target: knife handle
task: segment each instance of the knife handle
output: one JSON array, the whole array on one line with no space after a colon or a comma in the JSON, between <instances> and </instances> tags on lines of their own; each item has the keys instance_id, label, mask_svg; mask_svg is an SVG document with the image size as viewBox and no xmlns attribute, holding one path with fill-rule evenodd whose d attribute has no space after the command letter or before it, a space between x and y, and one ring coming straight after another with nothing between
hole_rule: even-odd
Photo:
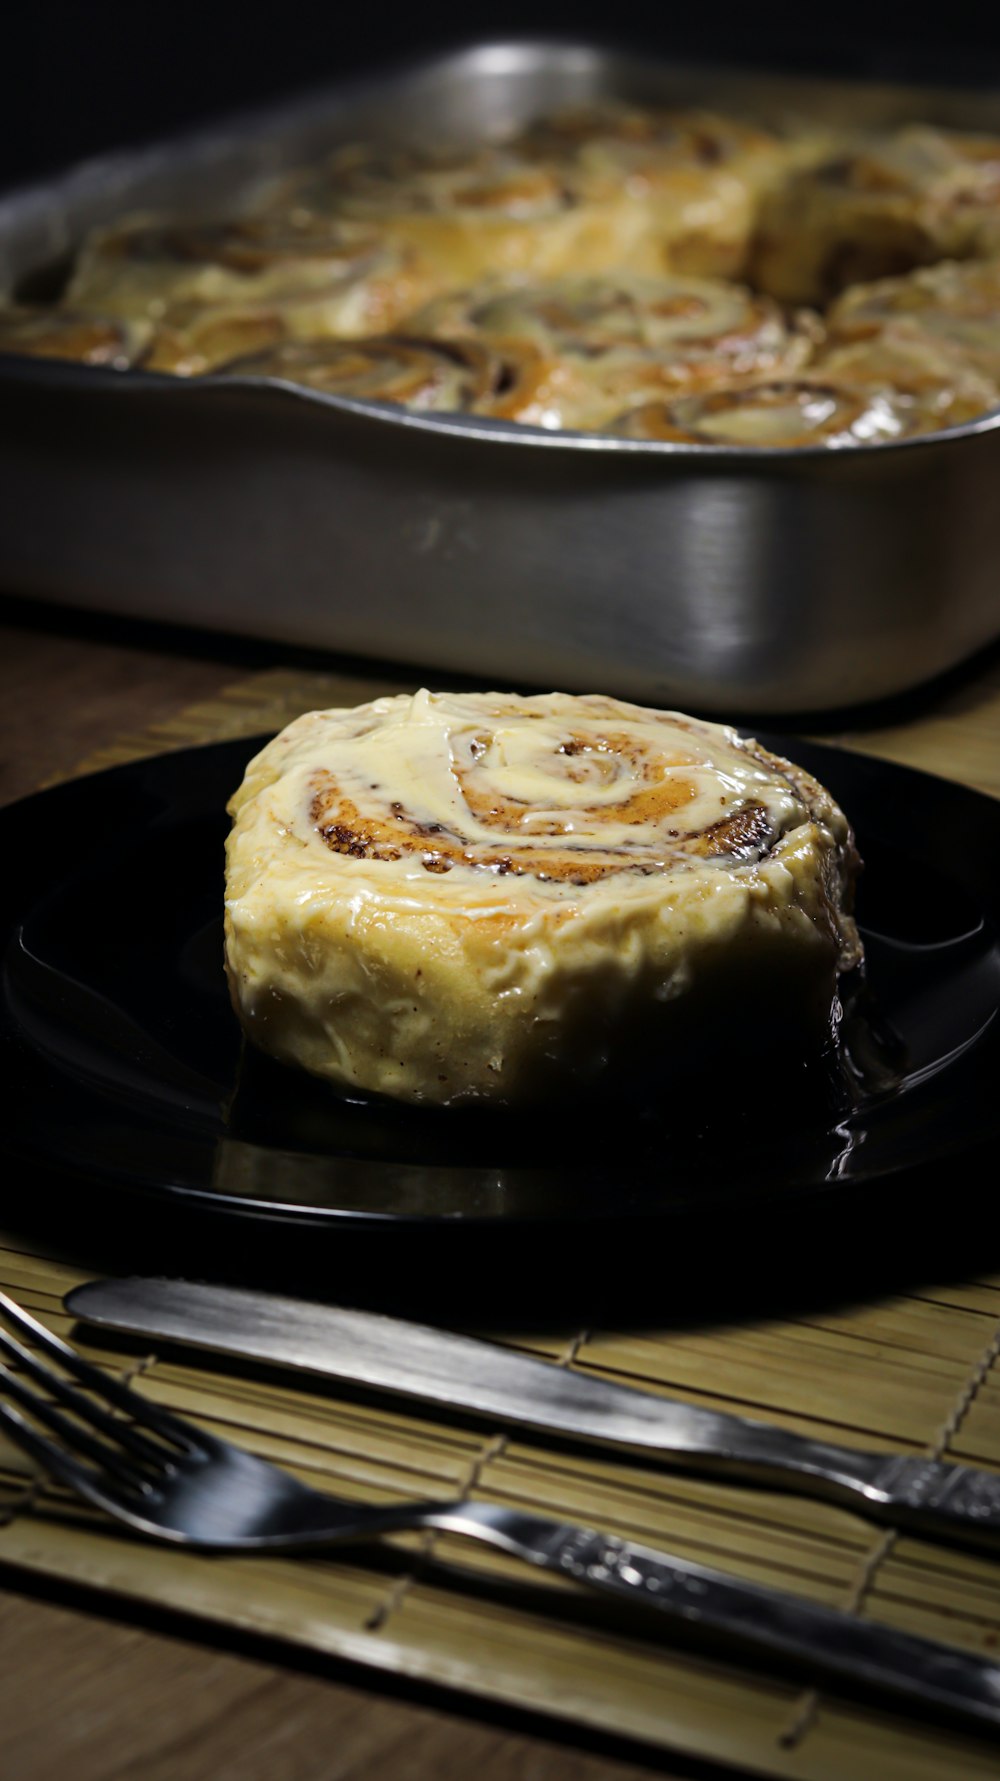
<instances>
[{"instance_id":1,"label":"knife handle","mask_svg":"<svg viewBox=\"0 0 1000 1781\"><path fill-rule=\"evenodd\" d=\"M897 1457L883 1461L863 1493L883 1519L918 1532L980 1545L1000 1545L1000 1475L967 1466L916 1457Z\"/></svg>"},{"instance_id":2,"label":"knife handle","mask_svg":"<svg viewBox=\"0 0 1000 1781\"><path fill-rule=\"evenodd\" d=\"M762 1585L736 1578L593 1529L542 1519L490 1503L472 1501L437 1507L424 1522L478 1539L540 1567L556 1571L593 1590L623 1598L683 1622L687 1626L785 1660L811 1679L839 1679L865 1691L895 1696L911 1705L931 1706L1000 1731L1000 1666L971 1652L918 1637Z\"/></svg>"},{"instance_id":3,"label":"knife handle","mask_svg":"<svg viewBox=\"0 0 1000 1781\"><path fill-rule=\"evenodd\" d=\"M988 1549L1000 1550L1000 1473L920 1456L863 1451L803 1438L761 1423L745 1422L725 1442L720 1430L714 1455L705 1453L705 1467L719 1477L734 1476L839 1502L877 1520L927 1537Z\"/></svg>"}]
</instances>

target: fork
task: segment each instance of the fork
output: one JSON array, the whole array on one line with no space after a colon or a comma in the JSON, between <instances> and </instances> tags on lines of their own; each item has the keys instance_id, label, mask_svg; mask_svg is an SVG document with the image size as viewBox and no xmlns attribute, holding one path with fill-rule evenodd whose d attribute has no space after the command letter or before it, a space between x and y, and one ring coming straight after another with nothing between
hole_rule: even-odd
<instances>
[{"instance_id":1,"label":"fork","mask_svg":"<svg viewBox=\"0 0 1000 1781\"><path fill-rule=\"evenodd\" d=\"M385 1506L359 1505L312 1489L272 1464L170 1413L90 1363L0 1291L0 1314L33 1348L0 1326L0 1351L16 1363L16 1372L0 1361L0 1383L29 1417L0 1400L0 1428L58 1482L136 1532L186 1548L241 1553L328 1547L411 1530L440 1530L470 1538L602 1593L640 1604L698 1634L719 1636L821 1679L840 1681L1000 1729L1000 1667L972 1653L903 1633L597 1530L478 1500L404 1502Z\"/></svg>"}]
</instances>

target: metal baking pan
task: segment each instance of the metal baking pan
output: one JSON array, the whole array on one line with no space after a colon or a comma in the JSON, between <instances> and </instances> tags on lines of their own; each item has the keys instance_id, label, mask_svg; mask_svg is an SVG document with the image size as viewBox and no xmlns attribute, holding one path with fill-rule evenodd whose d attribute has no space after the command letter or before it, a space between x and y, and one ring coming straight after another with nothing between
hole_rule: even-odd
<instances>
[{"instance_id":1,"label":"metal baking pan","mask_svg":"<svg viewBox=\"0 0 1000 1781\"><path fill-rule=\"evenodd\" d=\"M269 380L184 379L0 357L0 579L10 591L94 608L272 638L488 677L494 682L608 691L659 704L744 713L819 710L893 694L945 670L1000 633L1000 411L930 438L849 450L700 448L563 434L332 398ZM502 134L548 108L601 96L711 104L767 118L788 111L858 122L921 121L1000 131L1000 97L673 67L581 45L518 43L465 48L362 84L345 85L156 147L104 158L0 200L0 280L11 290L36 288L90 226L132 208L162 208L207 215L255 179L361 133L414 141Z\"/></svg>"}]
</instances>

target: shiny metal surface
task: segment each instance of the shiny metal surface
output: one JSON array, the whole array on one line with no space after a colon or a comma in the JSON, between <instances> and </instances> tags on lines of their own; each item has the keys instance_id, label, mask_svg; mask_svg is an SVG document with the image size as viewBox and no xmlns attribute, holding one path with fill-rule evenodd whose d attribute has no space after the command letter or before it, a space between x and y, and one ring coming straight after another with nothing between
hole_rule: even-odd
<instances>
[{"instance_id":1,"label":"shiny metal surface","mask_svg":"<svg viewBox=\"0 0 1000 1781\"><path fill-rule=\"evenodd\" d=\"M806 1439L763 1423L716 1412L569 1371L489 1343L376 1314L241 1289L177 1281L135 1278L86 1283L67 1294L66 1309L75 1317L97 1326L188 1344L440 1404L576 1440L660 1455L670 1464L839 1501L867 1516L929 1536L1000 1549L1000 1475L914 1456L859 1451Z\"/></svg>"},{"instance_id":2,"label":"shiny metal surface","mask_svg":"<svg viewBox=\"0 0 1000 1781\"><path fill-rule=\"evenodd\" d=\"M993 499L1000 465L1000 413L932 438L857 450L740 451L549 433L464 417L423 417L261 380L179 379L6 358L0 361L0 472L8 499L0 541L0 577L11 590L109 610L322 646L516 684L610 691L646 701L744 713L819 710L892 694L948 668L1000 633L1000 505ZM99 161L45 185L0 199L0 283L22 290L96 221L145 205L207 213L251 180L346 136L375 131L406 139L499 134L547 107L603 94L715 103L773 116L792 111L879 122L911 117L970 127L1000 127L1000 98L664 67L583 46L479 45L375 82L310 97L180 142Z\"/></svg>"},{"instance_id":3,"label":"shiny metal surface","mask_svg":"<svg viewBox=\"0 0 1000 1781\"><path fill-rule=\"evenodd\" d=\"M0 1401L0 1428L61 1483L136 1532L189 1549L249 1552L300 1550L364 1541L402 1530L440 1530L481 1542L540 1569L555 1571L588 1588L680 1622L687 1638L710 1636L794 1666L814 1680L827 1679L883 1694L911 1706L944 1710L988 1729L1000 1729L1000 1666L958 1648L917 1638L599 1531L482 1501L410 1502L380 1506L346 1502L309 1488L277 1468L171 1414L92 1366L1 1293L0 1316L18 1332L14 1338L0 1329L0 1347L19 1367L14 1374L0 1364L0 1384L21 1410ZM72 1410L73 1421L53 1406L53 1399Z\"/></svg>"}]
</instances>

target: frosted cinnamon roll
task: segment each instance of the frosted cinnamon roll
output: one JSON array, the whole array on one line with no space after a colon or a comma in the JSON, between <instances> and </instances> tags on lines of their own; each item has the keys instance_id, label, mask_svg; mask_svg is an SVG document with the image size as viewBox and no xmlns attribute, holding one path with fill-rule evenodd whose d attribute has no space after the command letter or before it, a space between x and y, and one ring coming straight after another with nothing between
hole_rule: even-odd
<instances>
[{"instance_id":1,"label":"frosted cinnamon roll","mask_svg":"<svg viewBox=\"0 0 1000 1781\"><path fill-rule=\"evenodd\" d=\"M389 328L431 293L409 257L384 245L372 230L335 219L266 212L211 223L186 225L150 216L131 217L93 234L83 245L67 295L68 303L111 315L141 318L169 327L176 316L191 316L197 309L233 311L273 307L285 316L284 331L301 334L360 335Z\"/></svg>"},{"instance_id":2,"label":"frosted cinnamon roll","mask_svg":"<svg viewBox=\"0 0 1000 1781\"><path fill-rule=\"evenodd\" d=\"M990 406L981 383L911 379L910 388L896 387L864 373L868 368L832 354L828 361L795 378L742 387L705 391L663 402L639 405L619 416L606 430L628 438L694 445L722 445L747 448L838 447L872 445L928 433L966 421Z\"/></svg>"},{"instance_id":3,"label":"frosted cinnamon roll","mask_svg":"<svg viewBox=\"0 0 1000 1781\"><path fill-rule=\"evenodd\" d=\"M439 299L413 317L413 329L448 338L481 338L500 348L523 342L535 348L547 370L525 400L508 403L508 417L543 426L585 429L600 427L626 404L661 394L793 369L809 358L820 330L818 320L801 316L788 322L773 302L722 280L625 277L565 279L527 285L493 283Z\"/></svg>"},{"instance_id":4,"label":"frosted cinnamon roll","mask_svg":"<svg viewBox=\"0 0 1000 1781\"><path fill-rule=\"evenodd\" d=\"M945 341L888 330L883 335L851 342L830 342L819 354L811 371L863 389L887 389L909 409L908 433L922 432L969 421L1000 404L1000 382L979 371Z\"/></svg>"},{"instance_id":5,"label":"frosted cinnamon roll","mask_svg":"<svg viewBox=\"0 0 1000 1781\"><path fill-rule=\"evenodd\" d=\"M576 190L592 202L628 201L646 210L654 252L638 270L671 271L704 276L738 276L744 265L759 194L776 176L787 154L781 142L767 130L707 111L648 109L609 104L570 108L538 121L517 140L520 153L560 169Z\"/></svg>"},{"instance_id":6,"label":"frosted cinnamon roll","mask_svg":"<svg viewBox=\"0 0 1000 1781\"><path fill-rule=\"evenodd\" d=\"M491 274L524 273L545 276L568 271L603 271L619 266L656 270L656 252L647 244L648 224L643 208L622 191L589 200L564 172L501 147L486 146L420 151L356 144L336 151L319 174L305 174L294 198L302 215L333 215L376 230L383 241L414 255L423 274L440 290L467 284Z\"/></svg>"},{"instance_id":7,"label":"frosted cinnamon roll","mask_svg":"<svg viewBox=\"0 0 1000 1781\"><path fill-rule=\"evenodd\" d=\"M814 167L801 170L764 199L749 263L753 284L785 302L823 303L855 283L899 274L951 255L977 253L995 224L1000 195L1000 138L956 134L914 125L865 142Z\"/></svg>"},{"instance_id":8,"label":"frosted cinnamon roll","mask_svg":"<svg viewBox=\"0 0 1000 1781\"><path fill-rule=\"evenodd\" d=\"M235 361L227 367L228 374L276 377L331 394L360 400L392 402L423 411L497 413L504 405L503 394L520 377L531 381L531 352L522 353L516 366L476 340L448 341L388 334L354 341L289 343Z\"/></svg>"},{"instance_id":9,"label":"frosted cinnamon roll","mask_svg":"<svg viewBox=\"0 0 1000 1781\"><path fill-rule=\"evenodd\" d=\"M747 1055L760 1046L770 1015L795 1042L829 1039L838 973L858 963L861 948L850 911L857 860L849 823L829 795L808 774L723 727L598 696L437 695L424 691L351 709L310 713L294 722L253 760L229 807L234 820L227 852L226 962L234 1005L249 1037L265 1050L347 1090L440 1104L542 1100L592 1086L620 1090L642 1075L670 1083L693 1056L713 1065L728 1033Z\"/></svg>"},{"instance_id":10,"label":"frosted cinnamon roll","mask_svg":"<svg viewBox=\"0 0 1000 1781\"><path fill-rule=\"evenodd\" d=\"M871 351L945 358L993 381L1000 381L1000 258L984 261L947 262L900 277L851 288L830 309L828 319L832 345L866 343Z\"/></svg>"},{"instance_id":11,"label":"frosted cinnamon roll","mask_svg":"<svg viewBox=\"0 0 1000 1781\"><path fill-rule=\"evenodd\" d=\"M415 286L397 276L398 269L390 258L389 263L370 265L367 271L333 288L300 293L253 304L202 304L192 301L171 303L153 326L145 361L147 368L185 376L202 374L228 366L234 360L290 343L303 342L319 348L325 340L365 340L378 326L382 316L409 307L402 292L412 293Z\"/></svg>"},{"instance_id":12,"label":"frosted cinnamon roll","mask_svg":"<svg viewBox=\"0 0 1000 1781\"><path fill-rule=\"evenodd\" d=\"M145 348L150 332L147 324L118 318L87 315L60 308L34 308L16 305L0 312L0 353L69 360L85 364L125 369L136 363Z\"/></svg>"},{"instance_id":13,"label":"frosted cinnamon roll","mask_svg":"<svg viewBox=\"0 0 1000 1781\"><path fill-rule=\"evenodd\" d=\"M281 310L278 306L204 307L195 304L175 304L154 328L144 362L145 368L184 377L206 374L227 366L232 360L262 351L285 340L289 332Z\"/></svg>"}]
</instances>

